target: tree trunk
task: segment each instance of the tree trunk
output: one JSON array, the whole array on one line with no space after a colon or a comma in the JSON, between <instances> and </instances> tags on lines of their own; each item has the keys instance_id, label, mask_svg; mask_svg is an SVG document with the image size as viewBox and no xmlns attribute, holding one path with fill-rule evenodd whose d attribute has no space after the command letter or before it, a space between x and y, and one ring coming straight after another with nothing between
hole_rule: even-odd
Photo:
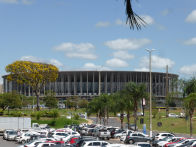
<instances>
[{"instance_id":1,"label":"tree trunk","mask_svg":"<svg viewBox=\"0 0 196 147\"><path fill-rule=\"evenodd\" d=\"M128 109L127 113L127 117L128 129L130 129L130 111Z\"/></svg>"},{"instance_id":2,"label":"tree trunk","mask_svg":"<svg viewBox=\"0 0 196 147\"><path fill-rule=\"evenodd\" d=\"M135 102L134 109L134 120L135 130L134 128L135 132L137 128L136 129L137 121L137 102Z\"/></svg>"},{"instance_id":3,"label":"tree trunk","mask_svg":"<svg viewBox=\"0 0 196 147\"><path fill-rule=\"evenodd\" d=\"M168 117L169 113L169 108L170 107L166 106L166 117Z\"/></svg>"},{"instance_id":4,"label":"tree trunk","mask_svg":"<svg viewBox=\"0 0 196 147\"><path fill-rule=\"evenodd\" d=\"M40 111L40 107L39 98L39 94L40 93L36 92L37 102L37 111Z\"/></svg>"},{"instance_id":5,"label":"tree trunk","mask_svg":"<svg viewBox=\"0 0 196 147\"><path fill-rule=\"evenodd\" d=\"M192 139L192 129L193 131L192 124L192 115L190 113L190 136Z\"/></svg>"},{"instance_id":6,"label":"tree trunk","mask_svg":"<svg viewBox=\"0 0 196 147\"><path fill-rule=\"evenodd\" d=\"M121 125L121 129L123 129L123 125L124 115L122 112L120 115Z\"/></svg>"},{"instance_id":7,"label":"tree trunk","mask_svg":"<svg viewBox=\"0 0 196 147\"><path fill-rule=\"evenodd\" d=\"M96 115L96 124L98 124L98 112Z\"/></svg>"},{"instance_id":8,"label":"tree trunk","mask_svg":"<svg viewBox=\"0 0 196 147\"><path fill-rule=\"evenodd\" d=\"M109 112L107 108L107 126L108 124L109 116Z\"/></svg>"}]
</instances>

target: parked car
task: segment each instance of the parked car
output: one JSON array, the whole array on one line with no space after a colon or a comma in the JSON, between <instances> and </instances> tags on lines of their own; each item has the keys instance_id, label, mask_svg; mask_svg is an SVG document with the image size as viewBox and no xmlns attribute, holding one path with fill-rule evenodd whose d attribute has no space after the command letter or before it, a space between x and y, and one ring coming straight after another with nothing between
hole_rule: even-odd
<instances>
[{"instance_id":1,"label":"parked car","mask_svg":"<svg viewBox=\"0 0 196 147\"><path fill-rule=\"evenodd\" d=\"M147 142L136 142L134 145L141 147L151 147L151 144Z\"/></svg>"},{"instance_id":2,"label":"parked car","mask_svg":"<svg viewBox=\"0 0 196 147\"><path fill-rule=\"evenodd\" d=\"M10 141L14 141L18 134L18 132L16 131L9 131L7 135L7 140Z\"/></svg>"},{"instance_id":3,"label":"parked car","mask_svg":"<svg viewBox=\"0 0 196 147\"><path fill-rule=\"evenodd\" d=\"M173 142L175 142L182 138L183 137L170 137L172 138L166 137L168 138L161 141L161 139L157 144L157 146L162 147L163 147L167 144Z\"/></svg>"},{"instance_id":4,"label":"parked car","mask_svg":"<svg viewBox=\"0 0 196 147\"><path fill-rule=\"evenodd\" d=\"M4 131L3 134L3 139L7 140L8 134L10 132L15 131L12 129L8 129Z\"/></svg>"},{"instance_id":5,"label":"parked car","mask_svg":"<svg viewBox=\"0 0 196 147\"><path fill-rule=\"evenodd\" d=\"M186 143L185 143L179 147L189 147L193 145L194 147L194 143L196 147L196 141L195 140L191 140L193 141L190 141Z\"/></svg>"},{"instance_id":6,"label":"parked car","mask_svg":"<svg viewBox=\"0 0 196 147\"><path fill-rule=\"evenodd\" d=\"M119 133L115 133L114 135L114 138L120 138L122 136L127 134L127 132L125 130Z\"/></svg>"},{"instance_id":7,"label":"parked car","mask_svg":"<svg viewBox=\"0 0 196 147\"><path fill-rule=\"evenodd\" d=\"M111 136L110 132L108 130L102 129L103 130L99 130L99 132L98 137L103 139L107 138L109 140Z\"/></svg>"},{"instance_id":8,"label":"parked car","mask_svg":"<svg viewBox=\"0 0 196 147\"><path fill-rule=\"evenodd\" d=\"M150 142L153 140L149 137L148 136L148 135L138 132L133 132L135 133L131 133L131 134L126 136L126 138L124 142L125 144L129 143L127 144L134 144L136 142Z\"/></svg>"},{"instance_id":9,"label":"parked car","mask_svg":"<svg viewBox=\"0 0 196 147\"><path fill-rule=\"evenodd\" d=\"M173 140L168 143L167 143L163 146L167 147L172 146L177 143L182 141L186 139L184 138L176 138L176 140L175 138L173 142Z\"/></svg>"},{"instance_id":10,"label":"parked car","mask_svg":"<svg viewBox=\"0 0 196 147\"><path fill-rule=\"evenodd\" d=\"M174 113L169 113L168 116L174 118L178 118L180 116Z\"/></svg>"},{"instance_id":11,"label":"parked car","mask_svg":"<svg viewBox=\"0 0 196 147\"><path fill-rule=\"evenodd\" d=\"M171 133L159 133L152 138L155 140L160 140L166 137L175 137L175 135Z\"/></svg>"},{"instance_id":12,"label":"parked car","mask_svg":"<svg viewBox=\"0 0 196 147\"><path fill-rule=\"evenodd\" d=\"M87 147L91 146L96 147L100 147L109 145L111 143L109 143L105 141L86 141L80 146L83 147Z\"/></svg>"},{"instance_id":13,"label":"parked car","mask_svg":"<svg viewBox=\"0 0 196 147\"><path fill-rule=\"evenodd\" d=\"M53 143L40 143L35 147L42 147L55 146L57 144Z\"/></svg>"}]
</instances>

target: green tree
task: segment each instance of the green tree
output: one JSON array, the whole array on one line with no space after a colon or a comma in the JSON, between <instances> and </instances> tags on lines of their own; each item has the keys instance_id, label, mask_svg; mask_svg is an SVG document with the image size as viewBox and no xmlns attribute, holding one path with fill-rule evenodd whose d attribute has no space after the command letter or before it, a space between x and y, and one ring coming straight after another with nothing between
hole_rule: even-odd
<instances>
[{"instance_id":1,"label":"green tree","mask_svg":"<svg viewBox=\"0 0 196 147\"><path fill-rule=\"evenodd\" d=\"M80 99L82 100L79 100L78 104L79 108L87 108L88 106L88 100L84 99Z\"/></svg>"},{"instance_id":2,"label":"green tree","mask_svg":"<svg viewBox=\"0 0 196 147\"><path fill-rule=\"evenodd\" d=\"M184 103L187 113L188 111L190 122L190 137L192 137L193 127L191 126L193 126L192 122L192 118L194 113L194 111L196 107L196 93L192 93L190 94L185 98L184 99Z\"/></svg>"},{"instance_id":3,"label":"green tree","mask_svg":"<svg viewBox=\"0 0 196 147\"><path fill-rule=\"evenodd\" d=\"M3 111L8 108L14 109L12 108L20 108L22 105L21 98L20 100L20 95L15 92L8 92L10 93L6 93L0 94L0 107L2 110Z\"/></svg>"},{"instance_id":4,"label":"green tree","mask_svg":"<svg viewBox=\"0 0 196 147\"><path fill-rule=\"evenodd\" d=\"M133 105L133 100L132 95L128 92L130 91L126 91L124 88L121 92L120 90L121 99L124 101L125 105L124 103L125 107L125 110L127 114L127 117L128 129L130 129L130 112L133 111L134 106Z\"/></svg>"},{"instance_id":5,"label":"green tree","mask_svg":"<svg viewBox=\"0 0 196 147\"><path fill-rule=\"evenodd\" d=\"M27 61L15 61L15 62L6 66L6 72L10 73L9 74L7 77L7 79L11 81L15 81L19 84L23 84L28 85L32 88L37 98L37 108L38 112L40 110L40 106L39 99L41 89L43 88L45 84L51 82L55 82L57 77L58 77L58 69L56 66L49 64L42 63L38 63Z\"/></svg>"},{"instance_id":6,"label":"green tree","mask_svg":"<svg viewBox=\"0 0 196 147\"><path fill-rule=\"evenodd\" d=\"M120 117L121 125L121 129L123 129L124 116L124 112L126 109L125 110L126 106L126 101L123 99L122 94L121 92L118 92L113 95L113 99L115 103L114 107L115 107L118 112L120 112Z\"/></svg>"},{"instance_id":7,"label":"green tree","mask_svg":"<svg viewBox=\"0 0 196 147\"><path fill-rule=\"evenodd\" d=\"M185 96L187 96L192 93L196 93L196 78L194 77L189 80L185 82L184 95Z\"/></svg>"},{"instance_id":8,"label":"green tree","mask_svg":"<svg viewBox=\"0 0 196 147\"><path fill-rule=\"evenodd\" d=\"M47 93L46 91L46 96L44 98L45 106L49 108L49 109L56 108L58 107L57 103L58 104L57 98L56 100L55 93L54 92L48 91Z\"/></svg>"},{"instance_id":9,"label":"green tree","mask_svg":"<svg viewBox=\"0 0 196 147\"><path fill-rule=\"evenodd\" d=\"M133 103L134 111L134 119L135 129L136 131L137 118L137 114L138 104L141 100L142 98L147 97L146 88L145 84L138 84L131 82L127 84L125 88L126 91L131 95Z\"/></svg>"}]
</instances>

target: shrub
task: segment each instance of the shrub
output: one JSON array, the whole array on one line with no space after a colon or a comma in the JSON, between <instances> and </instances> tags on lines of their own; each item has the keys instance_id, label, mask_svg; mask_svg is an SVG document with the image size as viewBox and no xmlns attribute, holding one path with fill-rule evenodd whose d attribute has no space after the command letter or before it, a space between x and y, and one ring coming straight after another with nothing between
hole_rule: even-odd
<instances>
[{"instance_id":1,"label":"shrub","mask_svg":"<svg viewBox=\"0 0 196 147\"><path fill-rule=\"evenodd\" d=\"M37 112L36 115L36 120L40 120L41 114L40 116L40 112Z\"/></svg>"},{"instance_id":2,"label":"shrub","mask_svg":"<svg viewBox=\"0 0 196 147\"><path fill-rule=\"evenodd\" d=\"M51 126L55 126L56 125L56 121L54 120L53 120L48 124Z\"/></svg>"},{"instance_id":3,"label":"shrub","mask_svg":"<svg viewBox=\"0 0 196 147\"><path fill-rule=\"evenodd\" d=\"M80 116L78 114L74 114L74 115L73 119L78 120L79 120Z\"/></svg>"}]
</instances>

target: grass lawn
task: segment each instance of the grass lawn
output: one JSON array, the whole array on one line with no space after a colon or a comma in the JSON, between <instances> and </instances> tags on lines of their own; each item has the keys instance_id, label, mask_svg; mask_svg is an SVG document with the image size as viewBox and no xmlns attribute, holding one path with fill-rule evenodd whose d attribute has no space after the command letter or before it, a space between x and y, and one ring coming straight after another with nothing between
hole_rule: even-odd
<instances>
[{"instance_id":1,"label":"grass lawn","mask_svg":"<svg viewBox=\"0 0 196 147\"><path fill-rule=\"evenodd\" d=\"M187 120L184 118L166 118L165 115L165 110L161 110L157 115L156 118L152 118L152 126L153 130L161 131L166 132L178 133L182 133L189 134L190 133L189 128L189 120ZM137 125L139 129L141 129L143 128L143 124L140 124L140 120L142 117L144 120L144 124L146 124L146 127L148 131L149 129L149 112L147 111L145 111L145 116L143 117L142 116L138 117ZM193 134L196 134L196 118L194 118L193 121ZM181 112L178 110L170 110L170 114L171 113L179 114ZM162 123L162 126L160 127L158 127L157 123L160 122ZM134 121L134 119L132 116L131 118L131 123L135 122ZM125 122L127 122L126 118L125 117Z\"/></svg>"}]
</instances>

